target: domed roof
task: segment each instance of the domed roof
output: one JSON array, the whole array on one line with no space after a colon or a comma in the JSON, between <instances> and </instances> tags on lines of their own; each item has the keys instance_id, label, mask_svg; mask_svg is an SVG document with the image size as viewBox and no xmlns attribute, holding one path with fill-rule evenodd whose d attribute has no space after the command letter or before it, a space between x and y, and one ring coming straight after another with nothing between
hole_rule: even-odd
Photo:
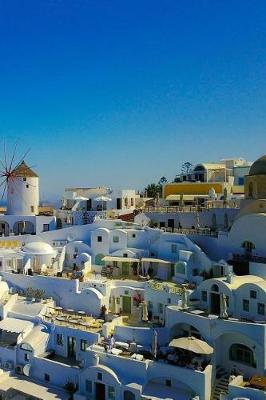
<instances>
[{"instance_id":1,"label":"domed roof","mask_svg":"<svg viewBox=\"0 0 266 400\"><path fill-rule=\"evenodd\" d=\"M266 154L255 161L252 165L250 169L249 175L266 175Z\"/></svg>"},{"instance_id":2,"label":"domed roof","mask_svg":"<svg viewBox=\"0 0 266 400\"><path fill-rule=\"evenodd\" d=\"M32 243L28 243L23 247L22 251L28 254L42 255L47 254L54 254L55 252L55 251L51 245L47 243L43 242L30 242Z\"/></svg>"}]
</instances>

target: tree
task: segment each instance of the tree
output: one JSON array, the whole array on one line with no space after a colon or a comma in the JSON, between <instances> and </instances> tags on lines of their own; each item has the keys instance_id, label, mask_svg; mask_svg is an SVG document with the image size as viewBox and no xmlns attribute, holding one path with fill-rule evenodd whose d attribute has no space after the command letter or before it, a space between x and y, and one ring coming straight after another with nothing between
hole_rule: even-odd
<instances>
[{"instance_id":1,"label":"tree","mask_svg":"<svg viewBox=\"0 0 266 400\"><path fill-rule=\"evenodd\" d=\"M193 165L189 162L186 162L182 164L181 169L181 173L184 174L189 174L192 170Z\"/></svg>"},{"instance_id":2,"label":"tree","mask_svg":"<svg viewBox=\"0 0 266 400\"><path fill-rule=\"evenodd\" d=\"M145 190L147 197L156 198L160 192L161 189L159 185L157 185L154 183L150 184L145 188Z\"/></svg>"},{"instance_id":3,"label":"tree","mask_svg":"<svg viewBox=\"0 0 266 400\"><path fill-rule=\"evenodd\" d=\"M160 184L160 186L168 182L167 178L164 176L163 176L159 179L158 184L159 186Z\"/></svg>"}]
</instances>

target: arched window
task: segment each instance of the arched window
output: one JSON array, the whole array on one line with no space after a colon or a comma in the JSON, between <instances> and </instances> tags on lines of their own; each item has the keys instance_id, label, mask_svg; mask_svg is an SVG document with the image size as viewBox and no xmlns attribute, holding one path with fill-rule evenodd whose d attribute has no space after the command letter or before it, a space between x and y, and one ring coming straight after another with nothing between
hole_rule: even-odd
<instances>
[{"instance_id":1,"label":"arched window","mask_svg":"<svg viewBox=\"0 0 266 400\"><path fill-rule=\"evenodd\" d=\"M176 263L175 270L176 270L176 274L179 274L186 275L186 263L182 261L180 261Z\"/></svg>"},{"instance_id":2,"label":"arched window","mask_svg":"<svg viewBox=\"0 0 266 400\"><path fill-rule=\"evenodd\" d=\"M124 393L124 400L135 400L135 394L132 392L128 390L127 389Z\"/></svg>"},{"instance_id":3,"label":"arched window","mask_svg":"<svg viewBox=\"0 0 266 400\"><path fill-rule=\"evenodd\" d=\"M256 363L253 351L248 347L242 344L234 344L230 347L229 354L230 360L256 368Z\"/></svg>"},{"instance_id":4,"label":"arched window","mask_svg":"<svg viewBox=\"0 0 266 400\"><path fill-rule=\"evenodd\" d=\"M253 198L253 182L250 182L248 188L248 197Z\"/></svg>"},{"instance_id":5,"label":"arched window","mask_svg":"<svg viewBox=\"0 0 266 400\"><path fill-rule=\"evenodd\" d=\"M214 292L219 292L219 288L217 284L213 284L211 288L211 291Z\"/></svg>"}]
</instances>

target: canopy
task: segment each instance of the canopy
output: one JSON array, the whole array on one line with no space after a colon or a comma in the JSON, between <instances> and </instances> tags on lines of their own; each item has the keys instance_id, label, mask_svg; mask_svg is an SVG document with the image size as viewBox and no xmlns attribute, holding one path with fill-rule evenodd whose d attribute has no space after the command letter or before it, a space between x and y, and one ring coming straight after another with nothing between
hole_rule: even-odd
<instances>
[{"instance_id":1,"label":"canopy","mask_svg":"<svg viewBox=\"0 0 266 400\"><path fill-rule=\"evenodd\" d=\"M113 261L120 262L137 262L141 261L137 258L123 257L108 256L104 256L102 260L105 262L115 262Z\"/></svg>"},{"instance_id":2,"label":"canopy","mask_svg":"<svg viewBox=\"0 0 266 400\"><path fill-rule=\"evenodd\" d=\"M100 201L104 202L111 201L113 200L109 197L105 196L102 195L102 196L97 197L92 200L96 201Z\"/></svg>"},{"instance_id":3,"label":"canopy","mask_svg":"<svg viewBox=\"0 0 266 400\"><path fill-rule=\"evenodd\" d=\"M144 257L140 259L142 260L140 261L145 262L157 263L166 264L172 264L170 263L172 262L161 259L155 258L150 258Z\"/></svg>"},{"instance_id":4,"label":"canopy","mask_svg":"<svg viewBox=\"0 0 266 400\"><path fill-rule=\"evenodd\" d=\"M25 332L32 329L34 326L34 324L33 323L28 321L15 318L7 317L1 321L0 322L0 328L1 330L18 334Z\"/></svg>"},{"instance_id":5,"label":"canopy","mask_svg":"<svg viewBox=\"0 0 266 400\"><path fill-rule=\"evenodd\" d=\"M173 347L182 349L190 351L194 353L199 354L209 355L213 353L213 348L210 346L205 342L201 340L191 336L192 337L183 337L175 339L172 340L169 344L170 347Z\"/></svg>"},{"instance_id":6,"label":"canopy","mask_svg":"<svg viewBox=\"0 0 266 400\"><path fill-rule=\"evenodd\" d=\"M183 200L192 201L197 198L208 198L208 195L192 194L194 195L183 194L185 195L179 194L171 194L173 195L168 195L166 198L167 201L178 201Z\"/></svg>"}]
</instances>

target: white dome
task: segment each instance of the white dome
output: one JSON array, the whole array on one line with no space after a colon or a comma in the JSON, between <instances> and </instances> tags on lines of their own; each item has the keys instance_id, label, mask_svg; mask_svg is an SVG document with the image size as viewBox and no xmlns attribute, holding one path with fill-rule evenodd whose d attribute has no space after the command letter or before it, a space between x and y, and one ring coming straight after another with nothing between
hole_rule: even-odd
<instances>
[{"instance_id":1,"label":"white dome","mask_svg":"<svg viewBox=\"0 0 266 400\"><path fill-rule=\"evenodd\" d=\"M51 255L55 253L55 251L51 245L47 243L43 242L30 242L32 243L27 243L23 248L23 252L30 254L42 255L47 254L51 254Z\"/></svg>"}]
</instances>

